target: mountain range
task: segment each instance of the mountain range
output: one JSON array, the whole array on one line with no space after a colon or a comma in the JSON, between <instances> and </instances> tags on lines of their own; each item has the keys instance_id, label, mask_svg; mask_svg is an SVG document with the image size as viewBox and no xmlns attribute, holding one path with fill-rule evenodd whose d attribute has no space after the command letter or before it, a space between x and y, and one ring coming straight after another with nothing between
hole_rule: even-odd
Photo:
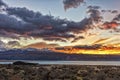
<instances>
[{"instance_id":1,"label":"mountain range","mask_svg":"<svg viewBox=\"0 0 120 80\"><path fill-rule=\"evenodd\" d=\"M28 48L24 49L12 49L6 50L2 49L0 52L0 60L64 60L71 61L75 60L76 61L80 60L89 61L97 60L102 61L109 61L107 60L114 61L120 61L120 56L118 55L98 55L82 54L68 54L60 52L56 52L46 49L39 49L31 48Z\"/></svg>"}]
</instances>

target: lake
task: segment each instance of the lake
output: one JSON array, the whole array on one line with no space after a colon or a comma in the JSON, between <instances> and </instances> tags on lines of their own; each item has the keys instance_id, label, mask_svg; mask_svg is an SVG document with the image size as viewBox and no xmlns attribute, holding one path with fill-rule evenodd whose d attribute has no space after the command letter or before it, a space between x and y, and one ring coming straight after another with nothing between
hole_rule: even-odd
<instances>
[{"instance_id":1,"label":"lake","mask_svg":"<svg viewBox=\"0 0 120 80\"><path fill-rule=\"evenodd\" d=\"M120 66L120 61L37 61L23 60L19 60L17 61L21 61L33 63L37 63L41 65L49 65L53 64L58 65L107 65ZM18 60L0 60L0 64L12 64L14 62Z\"/></svg>"}]
</instances>

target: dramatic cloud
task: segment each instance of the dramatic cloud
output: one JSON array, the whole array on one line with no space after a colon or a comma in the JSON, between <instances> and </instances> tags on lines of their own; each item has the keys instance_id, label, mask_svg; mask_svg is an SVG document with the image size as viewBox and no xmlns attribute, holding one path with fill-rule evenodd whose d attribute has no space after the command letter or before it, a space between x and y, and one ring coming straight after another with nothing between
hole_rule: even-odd
<instances>
[{"instance_id":1,"label":"dramatic cloud","mask_svg":"<svg viewBox=\"0 0 120 80\"><path fill-rule=\"evenodd\" d=\"M1 0L0 1L0 7L3 6L8 6Z\"/></svg>"},{"instance_id":2,"label":"dramatic cloud","mask_svg":"<svg viewBox=\"0 0 120 80\"><path fill-rule=\"evenodd\" d=\"M6 9L7 15L5 14L0 14L0 21L1 19L0 25L0 29L4 30L10 33L11 31L11 33L15 32L14 33L24 37L28 37L41 38L44 40L53 41L60 41L65 42L70 39L75 39L71 42L74 42L82 38L81 37L77 38L76 38L75 34L79 34L85 32L90 29L94 28L95 25L93 24L98 24L101 20L102 22L102 17L99 8L101 7L97 6L89 6L88 8L88 12L87 12L89 16L88 18L85 18L79 22L69 21L65 19L62 19L56 18L52 16L47 15L43 15L39 12L35 12L26 8L21 8L9 7Z\"/></svg>"},{"instance_id":3,"label":"dramatic cloud","mask_svg":"<svg viewBox=\"0 0 120 80\"><path fill-rule=\"evenodd\" d=\"M39 49L46 48L52 48L60 46L57 44L48 44L44 42L39 42L41 43L30 44L32 45L25 46L25 48L35 48Z\"/></svg>"},{"instance_id":4,"label":"dramatic cloud","mask_svg":"<svg viewBox=\"0 0 120 80\"><path fill-rule=\"evenodd\" d=\"M84 3L84 0L63 0L64 6L65 11L66 10L70 8L76 8L82 4L80 3Z\"/></svg>"},{"instance_id":5,"label":"dramatic cloud","mask_svg":"<svg viewBox=\"0 0 120 80\"><path fill-rule=\"evenodd\" d=\"M100 17L97 12L97 10L95 11L89 11L90 15L90 18L86 18L79 22L69 21L65 19L54 18L53 16L45 15L40 14L42 13L32 11L27 9L28 8L10 8L10 7L6 9L8 14L12 16L15 16L24 21L18 21L13 18L6 15L8 18L8 19L4 18L7 24L8 21L9 23L9 25L6 25L4 24L7 28L10 24L11 26L5 30L11 31L10 30L10 29L15 30L13 31L21 35L25 35L34 37L39 38L43 38L43 40L56 41L61 41L65 42L66 40L71 38L75 38L75 35L73 34L82 33L80 32L85 32L86 30L91 28L93 24L92 22L94 21L98 21L98 17L99 19ZM92 15L96 14L95 15L95 16ZM11 18L13 19L12 21ZM10 17L10 20L9 19Z\"/></svg>"},{"instance_id":6,"label":"dramatic cloud","mask_svg":"<svg viewBox=\"0 0 120 80\"><path fill-rule=\"evenodd\" d=\"M8 38L17 39L19 40L20 38L17 34L10 32L8 32L4 30L0 30L0 37L4 37Z\"/></svg>"},{"instance_id":7,"label":"dramatic cloud","mask_svg":"<svg viewBox=\"0 0 120 80\"><path fill-rule=\"evenodd\" d=\"M22 32L20 33L24 33L24 31L32 30L34 28L34 24L33 26L32 24L21 21L19 21L15 18L5 14L0 14L0 29L1 29L5 30L9 32L10 31L15 31L17 33ZM32 29L31 30L31 28L32 28Z\"/></svg>"},{"instance_id":8,"label":"dramatic cloud","mask_svg":"<svg viewBox=\"0 0 120 80\"><path fill-rule=\"evenodd\" d=\"M93 45L98 44L104 43L106 41L110 39L108 38L102 38L104 39L100 39L94 42Z\"/></svg>"},{"instance_id":9,"label":"dramatic cloud","mask_svg":"<svg viewBox=\"0 0 120 80\"><path fill-rule=\"evenodd\" d=\"M21 47L20 43L17 41L10 41L7 43L7 47L12 48L16 48Z\"/></svg>"},{"instance_id":10,"label":"dramatic cloud","mask_svg":"<svg viewBox=\"0 0 120 80\"><path fill-rule=\"evenodd\" d=\"M87 12L89 16L78 22L71 21L64 19L56 18L52 16L48 15L43 15L39 12L35 12L26 8L12 7L10 7L5 4L5 3L0 0L0 6L7 6L6 8L6 10L5 8L6 14L0 13L0 36L2 37L6 37L15 39L19 39L21 37L27 38L31 37L36 38L40 38L44 40L51 41L58 41L65 42L71 39L72 40L74 40L71 42L75 42L79 40L80 39L84 39L84 37L80 36L81 37L77 37L76 34L80 34L86 32L90 29L92 29L97 26L95 25L98 24L103 21L102 20L103 16L102 18L100 8L99 6L89 6L88 8L88 12ZM65 10L66 9L74 7L78 7L81 3L84 3L84 0L64 0L63 2L65 6ZM109 23L109 25L108 26L105 22L104 25L104 29L106 29L115 27L117 26L112 24L114 23ZM116 13L116 11L112 11L112 13ZM117 18L118 19L119 15Z\"/></svg>"},{"instance_id":11,"label":"dramatic cloud","mask_svg":"<svg viewBox=\"0 0 120 80\"><path fill-rule=\"evenodd\" d=\"M119 22L120 20L120 15L118 13L120 12L117 10L103 10L100 12L110 12L112 14L116 14L118 15L114 17L113 20L112 20L108 22L109 21L104 21L102 25L100 26L102 26L101 29L106 29L104 30L111 29L115 31L115 32L119 32L120 30L118 28L120 24Z\"/></svg>"},{"instance_id":12,"label":"dramatic cloud","mask_svg":"<svg viewBox=\"0 0 120 80\"><path fill-rule=\"evenodd\" d=\"M113 20L116 21L120 21L120 14L116 16Z\"/></svg>"},{"instance_id":13,"label":"dramatic cloud","mask_svg":"<svg viewBox=\"0 0 120 80\"><path fill-rule=\"evenodd\" d=\"M118 10L101 10L99 6L88 6L88 10L89 8L88 13L90 16L90 20L91 18L90 22L91 21L93 25L97 25L97 28L98 26L101 30L102 29L106 30L111 29L117 32L119 30L117 29L120 24L116 21L119 21L119 15L117 16L112 20L110 21L112 22L108 22L104 21L104 19L102 15L103 12L110 12L112 14L117 14L118 12Z\"/></svg>"},{"instance_id":14,"label":"dramatic cloud","mask_svg":"<svg viewBox=\"0 0 120 80\"><path fill-rule=\"evenodd\" d=\"M113 13L111 14L116 14L120 11L116 10L102 10L100 11L104 13L106 12Z\"/></svg>"},{"instance_id":15,"label":"dramatic cloud","mask_svg":"<svg viewBox=\"0 0 120 80\"><path fill-rule=\"evenodd\" d=\"M67 40L60 38L48 37L44 37L43 40L52 41L56 41L67 42Z\"/></svg>"},{"instance_id":16,"label":"dramatic cloud","mask_svg":"<svg viewBox=\"0 0 120 80\"><path fill-rule=\"evenodd\" d=\"M82 39L85 39L85 37L81 36L77 37L71 42L73 43L78 41Z\"/></svg>"},{"instance_id":17,"label":"dramatic cloud","mask_svg":"<svg viewBox=\"0 0 120 80\"><path fill-rule=\"evenodd\" d=\"M32 25L30 26L34 26L32 28L28 27L25 28L27 28L29 29L29 32L26 32L26 36L27 35L35 37L43 37L41 38L46 37L54 37L54 40L56 36L57 38L55 39L58 39L58 37L61 38L72 38L70 37L74 38L74 35L69 34L68 31L69 33L68 29L69 27L68 28L67 24L69 25L69 21L67 21L63 19L64 20L60 19L57 19L51 16L46 15L46 16L41 15L39 12L34 12L29 10L25 8L8 8L7 11L9 15L13 15L18 17L22 19L23 21L28 23ZM23 29L26 27L24 27L24 28L20 27ZM25 31L25 30L21 30L24 31Z\"/></svg>"},{"instance_id":18,"label":"dramatic cloud","mask_svg":"<svg viewBox=\"0 0 120 80\"><path fill-rule=\"evenodd\" d=\"M91 20L92 21L96 23L102 22L100 21L104 18L101 16L101 11L99 9L101 8L98 6L88 6L88 12L86 13L90 14L90 18Z\"/></svg>"},{"instance_id":19,"label":"dramatic cloud","mask_svg":"<svg viewBox=\"0 0 120 80\"><path fill-rule=\"evenodd\" d=\"M115 14L118 13L118 10L114 10L110 12L114 14L115 12Z\"/></svg>"},{"instance_id":20,"label":"dramatic cloud","mask_svg":"<svg viewBox=\"0 0 120 80\"><path fill-rule=\"evenodd\" d=\"M82 45L78 46L80 45L76 46L66 47L67 46L63 47L57 47L54 49L59 51L60 50L68 51L77 50L75 51L82 50L96 50L101 48L103 46L99 44L97 44L90 46L86 45Z\"/></svg>"},{"instance_id":21,"label":"dramatic cloud","mask_svg":"<svg viewBox=\"0 0 120 80\"><path fill-rule=\"evenodd\" d=\"M106 22L103 24L103 28L106 29L115 29L120 25L116 22Z\"/></svg>"},{"instance_id":22,"label":"dramatic cloud","mask_svg":"<svg viewBox=\"0 0 120 80\"><path fill-rule=\"evenodd\" d=\"M2 41L0 41L0 48L5 48L6 46L4 42Z\"/></svg>"},{"instance_id":23,"label":"dramatic cloud","mask_svg":"<svg viewBox=\"0 0 120 80\"><path fill-rule=\"evenodd\" d=\"M73 49L75 48L77 49L81 49L90 50L94 50L99 49L103 46L99 44L96 44L91 46L86 45L80 46L74 46Z\"/></svg>"}]
</instances>

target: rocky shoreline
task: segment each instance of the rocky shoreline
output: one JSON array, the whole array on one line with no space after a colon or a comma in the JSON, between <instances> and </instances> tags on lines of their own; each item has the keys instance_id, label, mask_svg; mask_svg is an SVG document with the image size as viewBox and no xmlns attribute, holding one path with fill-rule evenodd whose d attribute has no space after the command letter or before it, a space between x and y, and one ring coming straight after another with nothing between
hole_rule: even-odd
<instances>
[{"instance_id":1,"label":"rocky shoreline","mask_svg":"<svg viewBox=\"0 0 120 80\"><path fill-rule=\"evenodd\" d=\"M0 80L120 80L120 66L96 66L74 65L17 65L10 64L6 65L0 65Z\"/></svg>"}]
</instances>

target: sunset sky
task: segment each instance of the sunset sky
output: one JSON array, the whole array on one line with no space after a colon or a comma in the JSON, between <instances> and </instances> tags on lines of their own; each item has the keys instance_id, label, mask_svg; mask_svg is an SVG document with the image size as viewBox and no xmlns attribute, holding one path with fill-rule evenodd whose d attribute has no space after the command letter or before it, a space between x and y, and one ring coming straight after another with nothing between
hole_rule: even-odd
<instances>
[{"instance_id":1,"label":"sunset sky","mask_svg":"<svg viewBox=\"0 0 120 80\"><path fill-rule=\"evenodd\" d=\"M117 47L120 47L120 5L120 0L0 0L0 48L12 48L33 47L43 47L41 48L47 47L66 46L87 45L93 45L98 44L107 46L110 45Z\"/></svg>"}]
</instances>

